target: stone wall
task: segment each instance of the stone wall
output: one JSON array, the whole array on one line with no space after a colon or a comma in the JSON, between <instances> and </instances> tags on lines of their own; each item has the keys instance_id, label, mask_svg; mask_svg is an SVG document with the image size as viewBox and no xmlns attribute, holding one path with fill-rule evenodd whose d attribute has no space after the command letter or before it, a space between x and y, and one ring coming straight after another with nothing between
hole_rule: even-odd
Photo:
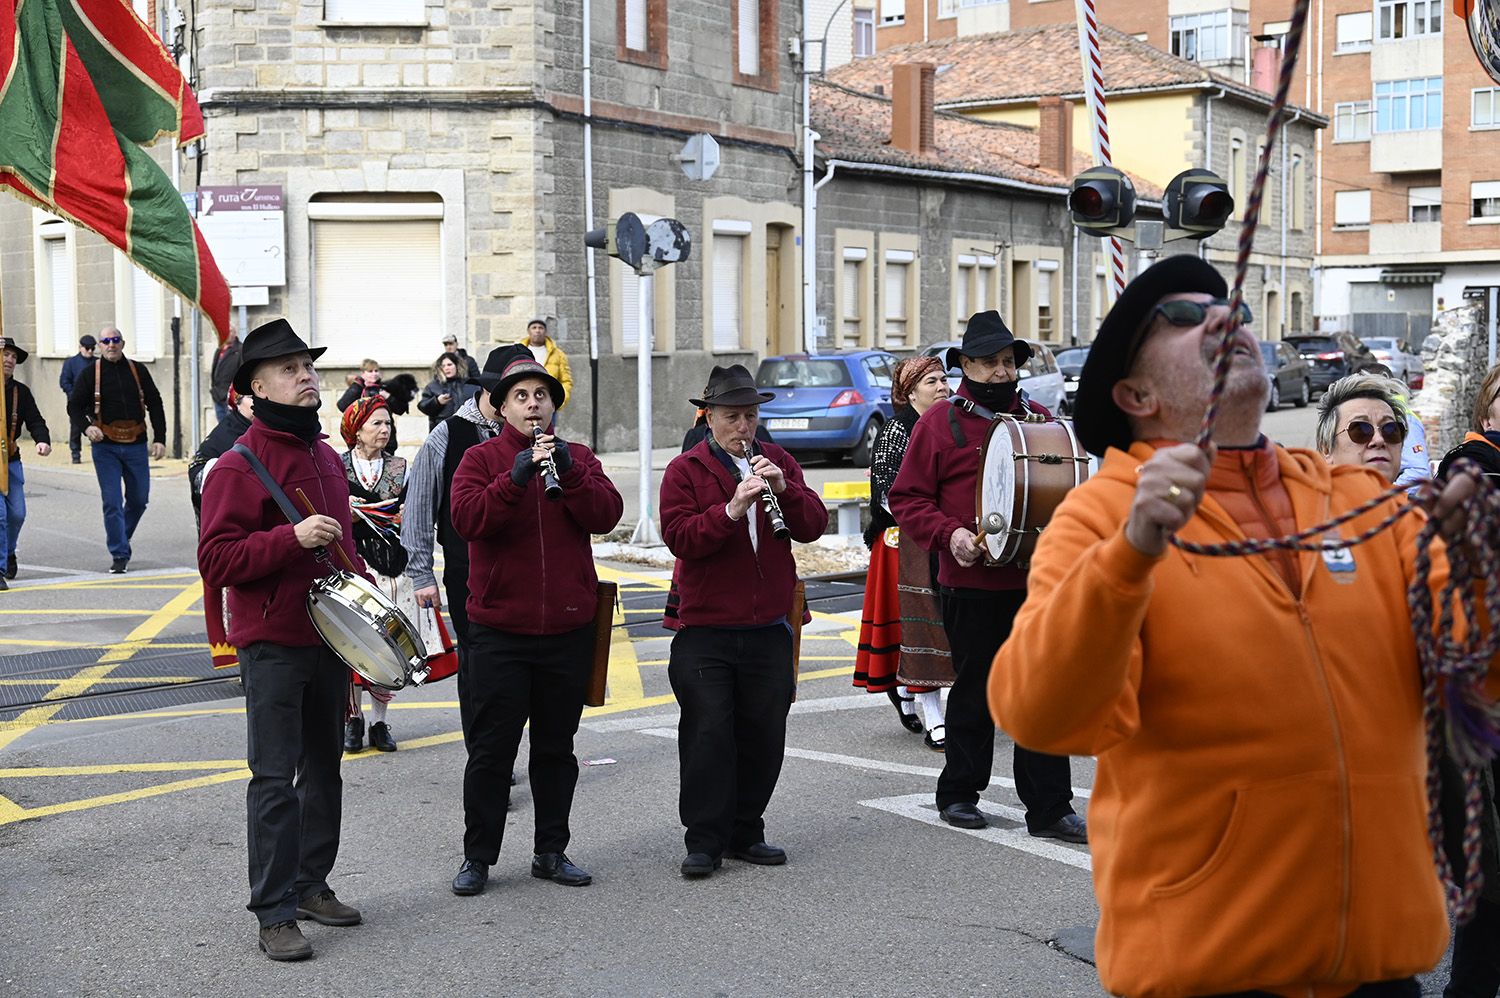
<instances>
[{"instance_id":1,"label":"stone wall","mask_svg":"<svg viewBox=\"0 0 1500 998\"><path fill-rule=\"evenodd\" d=\"M1470 428L1474 402L1488 367L1488 325L1484 303L1477 303L1439 313L1422 353L1425 372L1423 388L1413 400L1413 409L1423 423L1432 457L1438 459L1458 443Z\"/></svg>"}]
</instances>

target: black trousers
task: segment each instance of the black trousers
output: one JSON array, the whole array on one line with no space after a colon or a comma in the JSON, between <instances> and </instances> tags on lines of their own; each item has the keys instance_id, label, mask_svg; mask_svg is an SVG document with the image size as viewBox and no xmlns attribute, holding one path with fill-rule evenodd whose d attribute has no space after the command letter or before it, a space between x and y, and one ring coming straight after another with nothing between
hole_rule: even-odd
<instances>
[{"instance_id":1,"label":"black trousers","mask_svg":"<svg viewBox=\"0 0 1500 998\"><path fill-rule=\"evenodd\" d=\"M1500 993L1500 904L1482 897L1478 902L1473 920L1455 931L1449 983L1443 993L1444 998L1493 998Z\"/></svg>"},{"instance_id":2,"label":"black trousers","mask_svg":"<svg viewBox=\"0 0 1500 998\"><path fill-rule=\"evenodd\" d=\"M252 775L247 792L247 832L250 899L248 906L263 927L293 919L299 901L329 888L326 879L335 862L340 836L342 787L341 774L343 715L348 696L348 669L327 647L291 647L258 641L239 650L241 681L246 696L247 758Z\"/></svg>"},{"instance_id":3,"label":"black trousers","mask_svg":"<svg viewBox=\"0 0 1500 998\"><path fill-rule=\"evenodd\" d=\"M1023 591L945 590L940 594L945 630L950 643L956 675L945 712L946 736L945 765L937 783L936 804L940 809L956 803L976 803L989 784L993 764L995 728L987 703L987 684L993 658L1011 631L1013 620L1027 593ZM1015 745L1013 769L1018 794L1026 809L1026 821L1029 831L1042 830L1073 812L1069 758L1036 752Z\"/></svg>"},{"instance_id":4,"label":"black trousers","mask_svg":"<svg viewBox=\"0 0 1500 998\"><path fill-rule=\"evenodd\" d=\"M466 549L460 551L444 547L445 560L442 580L447 611L458 653L460 666L456 679L459 698L461 728L464 733L466 746L470 724L469 713L463 691L465 676L463 664L467 660L469 645L469 622L466 605L468 594L467 580L469 569Z\"/></svg>"},{"instance_id":5,"label":"black trousers","mask_svg":"<svg viewBox=\"0 0 1500 998\"><path fill-rule=\"evenodd\" d=\"M752 629L689 627L678 632L672 641L668 672L671 686L681 708L679 743L681 787L679 808L687 851L718 857L728 850L752 845L765 839L764 813L778 781L784 755L786 722L794 688L790 629L783 623Z\"/></svg>"},{"instance_id":6,"label":"black trousers","mask_svg":"<svg viewBox=\"0 0 1500 998\"><path fill-rule=\"evenodd\" d=\"M524 726L531 721L529 773L535 807L535 853L564 852L570 840L569 817L579 769L572 745L579 723L591 665L593 625L554 635L520 635L469 622L470 652L460 667L461 712L467 710L466 744L469 755L464 774L465 858L492 865L497 861L503 838L510 793L510 778Z\"/></svg>"},{"instance_id":7,"label":"black trousers","mask_svg":"<svg viewBox=\"0 0 1500 998\"><path fill-rule=\"evenodd\" d=\"M1343 998L1420 998L1422 992L1419 982L1414 978L1403 979L1364 984L1348 994ZM1275 998L1270 992L1255 991L1213 996L1205 996L1205 998Z\"/></svg>"}]
</instances>

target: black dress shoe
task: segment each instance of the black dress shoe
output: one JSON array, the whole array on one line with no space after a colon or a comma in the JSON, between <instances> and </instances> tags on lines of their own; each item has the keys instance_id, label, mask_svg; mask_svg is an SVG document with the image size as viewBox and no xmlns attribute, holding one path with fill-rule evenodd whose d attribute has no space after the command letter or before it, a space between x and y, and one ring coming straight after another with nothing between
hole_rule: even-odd
<instances>
[{"instance_id":1,"label":"black dress shoe","mask_svg":"<svg viewBox=\"0 0 1500 998\"><path fill-rule=\"evenodd\" d=\"M487 882L489 865L481 862L466 859L452 882L452 891L455 895L464 896L474 896L482 893Z\"/></svg>"},{"instance_id":2,"label":"black dress shoe","mask_svg":"<svg viewBox=\"0 0 1500 998\"><path fill-rule=\"evenodd\" d=\"M1075 814L1068 814L1051 825L1041 829L1030 831L1032 837L1057 839L1062 841L1083 844L1088 843L1085 819Z\"/></svg>"},{"instance_id":3,"label":"black dress shoe","mask_svg":"<svg viewBox=\"0 0 1500 998\"><path fill-rule=\"evenodd\" d=\"M930 749L944 754L946 746L946 729L944 724L937 724L924 735L924 742Z\"/></svg>"},{"instance_id":4,"label":"black dress shoe","mask_svg":"<svg viewBox=\"0 0 1500 998\"><path fill-rule=\"evenodd\" d=\"M127 571L129 558L114 558L109 570L110 574L125 574Z\"/></svg>"},{"instance_id":5,"label":"black dress shoe","mask_svg":"<svg viewBox=\"0 0 1500 998\"><path fill-rule=\"evenodd\" d=\"M17 577L18 571L18 563L15 553L11 553L8 557L5 569L4 576L7 580L13 580Z\"/></svg>"},{"instance_id":6,"label":"black dress shoe","mask_svg":"<svg viewBox=\"0 0 1500 998\"><path fill-rule=\"evenodd\" d=\"M343 747L344 751L349 753L358 752L362 749L364 736L364 718L357 715L347 719Z\"/></svg>"},{"instance_id":7,"label":"black dress shoe","mask_svg":"<svg viewBox=\"0 0 1500 998\"><path fill-rule=\"evenodd\" d=\"M386 722L376 722L369 725L369 742L372 748L384 752L393 752L397 750L397 745Z\"/></svg>"},{"instance_id":8,"label":"black dress shoe","mask_svg":"<svg viewBox=\"0 0 1500 998\"><path fill-rule=\"evenodd\" d=\"M784 849L762 841L748 846L732 849L731 854L736 859L757 865L781 865L786 863L787 855Z\"/></svg>"},{"instance_id":9,"label":"black dress shoe","mask_svg":"<svg viewBox=\"0 0 1500 998\"><path fill-rule=\"evenodd\" d=\"M895 688L886 692L889 698L897 710L902 726L911 733L922 733L924 730L922 722L915 712L915 705L914 698L902 696ZM913 704L913 713L906 713L902 704Z\"/></svg>"},{"instance_id":10,"label":"black dress shoe","mask_svg":"<svg viewBox=\"0 0 1500 998\"><path fill-rule=\"evenodd\" d=\"M943 807L940 812L940 817L949 824L962 828L975 829L987 827L988 821L975 804L964 802L960 802Z\"/></svg>"},{"instance_id":11,"label":"black dress shoe","mask_svg":"<svg viewBox=\"0 0 1500 998\"><path fill-rule=\"evenodd\" d=\"M535 855L531 868L532 876L539 879L548 879L567 886L586 886L592 882L592 877L588 872L571 863L564 853L544 853Z\"/></svg>"},{"instance_id":12,"label":"black dress shoe","mask_svg":"<svg viewBox=\"0 0 1500 998\"><path fill-rule=\"evenodd\" d=\"M707 853L695 852L688 854L681 865L681 872L684 877L693 878L705 878L711 876L714 871L720 868L722 862L721 858L711 856Z\"/></svg>"}]
</instances>

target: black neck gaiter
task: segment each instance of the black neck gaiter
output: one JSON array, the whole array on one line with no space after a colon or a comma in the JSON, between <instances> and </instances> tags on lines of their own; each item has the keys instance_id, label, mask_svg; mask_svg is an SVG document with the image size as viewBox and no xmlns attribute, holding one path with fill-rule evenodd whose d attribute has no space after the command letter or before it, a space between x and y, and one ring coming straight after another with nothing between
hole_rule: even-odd
<instances>
[{"instance_id":1,"label":"black neck gaiter","mask_svg":"<svg viewBox=\"0 0 1500 998\"><path fill-rule=\"evenodd\" d=\"M962 384L966 395L974 401L996 413L1008 412L1014 403L1017 386L1015 382L994 382L978 383L964 377Z\"/></svg>"},{"instance_id":2,"label":"black neck gaiter","mask_svg":"<svg viewBox=\"0 0 1500 998\"><path fill-rule=\"evenodd\" d=\"M315 441L321 431L321 425L316 406L309 407L277 403L265 398L255 397L253 405L254 417L270 429L291 434L309 444Z\"/></svg>"}]
</instances>

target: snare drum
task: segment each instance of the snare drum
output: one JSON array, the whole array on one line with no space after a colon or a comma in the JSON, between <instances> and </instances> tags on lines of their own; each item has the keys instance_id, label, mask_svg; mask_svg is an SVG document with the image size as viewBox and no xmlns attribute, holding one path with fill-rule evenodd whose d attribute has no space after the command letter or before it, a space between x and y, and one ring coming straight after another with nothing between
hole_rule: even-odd
<instances>
[{"instance_id":1,"label":"snare drum","mask_svg":"<svg viewBox=\"0 0 1500 998\"><path fill-rule=\"evenodd\" d=\"M311 620L326 644L352 669L374 686L392 691L423 682L428 674L427 652L417 628L386 594L365 578L345 571L337 571L314 582L308 594L307 605Z\"/></svg>"},{"instance_id":2,"label":"snare drum","mask_svg":"<svg viewBox=\"0 0 1500 998\"><path fill-rule=\"evenodd\" d=\"M977 532L986 565L1027 568L1039 535L1066 494L1089 477L1089 459L1069 420L1026 421L1002 414L991 424L983 447L976 499Z\"/></svg>"}]
</instances>

